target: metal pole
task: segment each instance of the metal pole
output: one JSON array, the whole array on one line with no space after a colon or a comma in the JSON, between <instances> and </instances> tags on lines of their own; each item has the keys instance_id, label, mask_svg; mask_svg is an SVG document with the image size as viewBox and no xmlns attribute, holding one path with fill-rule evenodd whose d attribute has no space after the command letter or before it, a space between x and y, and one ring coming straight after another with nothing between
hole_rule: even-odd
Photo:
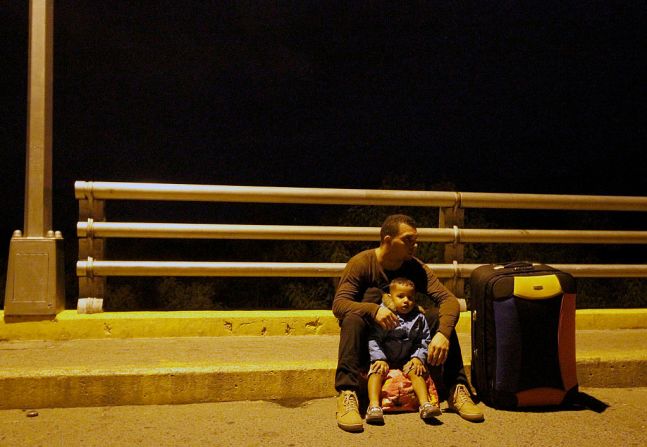
<instances>
[{"instance_id":1,"label":"metal pole","mask_svg":"<svg viewBox=\"0 0 647 447\"><path fill-rule=\"evenodd\" d=\"M30 5L29 65L28 98L28 116L25 205L24 229L26 237L44 237L52 227L52 115L53 69L53 1L43 0L32 0Z\"/></svg>"},{"instance_id":2,"label":"metal pole","mask_svg":"<svg viewBox=\"0 0 647 447\"><path fill-rule=\"evenodd\" d=\"M28 123L26 157L24 231L16 230L11 240L5 297L5 315L53 315L64 307L64 285L62 235L52 230L52 150L53 44L54 0L30 0L29 42L28 99Z\"/></svg>"}]
</instances>

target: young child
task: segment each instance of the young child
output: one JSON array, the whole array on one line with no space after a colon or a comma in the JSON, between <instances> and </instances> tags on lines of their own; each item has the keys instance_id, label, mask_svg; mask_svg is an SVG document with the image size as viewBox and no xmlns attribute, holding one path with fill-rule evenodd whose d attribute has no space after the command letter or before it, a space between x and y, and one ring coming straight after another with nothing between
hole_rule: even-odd
<instances>
[{"instance_id":1,"label":"young child","mask_svg":"<svg viewBox=\"0 0 647 447\"><path fill-rule=\"evenodd\" d=\"M422 420L428 420L441 414L439 407L431 404L425 376L427 372L426 363L429 343L431 339L430 329L424 315L416 305L414 300L415 286L413 282L406 278L396 278L389 284L389 293L383 295L381 305L387 307L397 315L399 320L398 326L392 330L387 331L376 325L371 328L369 335L369 349L371 364L368 381L368 390L369 404L366 414L366 423L379 424L384 424L383 411L381 407L381 393L384 380L390 369L400 369L411 380L414 391L420 404L419 413Z\"/></svg>"}]
</instances>

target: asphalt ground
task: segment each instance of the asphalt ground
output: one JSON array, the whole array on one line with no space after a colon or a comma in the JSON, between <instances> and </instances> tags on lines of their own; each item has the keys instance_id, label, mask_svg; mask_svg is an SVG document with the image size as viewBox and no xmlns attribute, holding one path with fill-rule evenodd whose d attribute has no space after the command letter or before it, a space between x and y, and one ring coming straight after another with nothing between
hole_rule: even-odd
<instances>
[{"instance_id":1,"label":"asphalt ground","mask_svg":"<svg viewBox=\"0 0 647 447\"><path fill-rule=\"evenodd\" d=\"M645 415L647 388L581 388L594 407L565 410L523 411L505 411L484 407L485 421L477 424L466 422L454 413L443 413L434 424L424 424L415 413L387 415L385 426L366 426L363 433L346 433L335 426L335 397L302 401L247 401L176 405L118 406L40 409L35 416L30 416L27 410L0 410L0 446L170 446L282 446L372 446L396 444L402 446L432 445L453 446L596 446L600 445L647 446L647 419Z\"/></svg>"}]
</instances>

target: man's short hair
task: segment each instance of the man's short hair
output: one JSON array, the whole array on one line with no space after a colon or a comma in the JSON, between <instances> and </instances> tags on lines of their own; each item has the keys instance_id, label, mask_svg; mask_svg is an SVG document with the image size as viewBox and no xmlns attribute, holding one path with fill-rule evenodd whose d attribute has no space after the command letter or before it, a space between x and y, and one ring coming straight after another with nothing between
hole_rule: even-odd
<instances>
[{"instance_id":1,"label":"man's short hair","mask_svg":"<svg viewBox=\"0 0 647 447\"><path fill-rule=\"evenodd\" d=\"M415 221L412 217L402 214L395 214L393 215L389 215L384 221L381 228L380 235L380 241L383 241L386 236L394 237L398 235L399 231L400 224L405 224L410 226L414 228L418 228Z\"/></svg>"}]
</instances>

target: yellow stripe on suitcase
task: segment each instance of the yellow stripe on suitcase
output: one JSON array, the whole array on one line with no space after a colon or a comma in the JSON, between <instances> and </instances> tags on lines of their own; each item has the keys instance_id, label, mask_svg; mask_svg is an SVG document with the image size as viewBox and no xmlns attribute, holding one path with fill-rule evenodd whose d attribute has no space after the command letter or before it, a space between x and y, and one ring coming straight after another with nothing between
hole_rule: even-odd
<instances>
[{"instance_id":1,"label":"yellow stripe on suitcase","mask_svg":"<svg viewBox=\"0 0 647 447\"><path fill-rule=\"evenodd\" d=\"M557 276L553 274L549 275L539 276L514 276L514 295L520 298L527 299L546 299L551 298L563 293L561 285Z\"/></svg>"}]
</instances>

